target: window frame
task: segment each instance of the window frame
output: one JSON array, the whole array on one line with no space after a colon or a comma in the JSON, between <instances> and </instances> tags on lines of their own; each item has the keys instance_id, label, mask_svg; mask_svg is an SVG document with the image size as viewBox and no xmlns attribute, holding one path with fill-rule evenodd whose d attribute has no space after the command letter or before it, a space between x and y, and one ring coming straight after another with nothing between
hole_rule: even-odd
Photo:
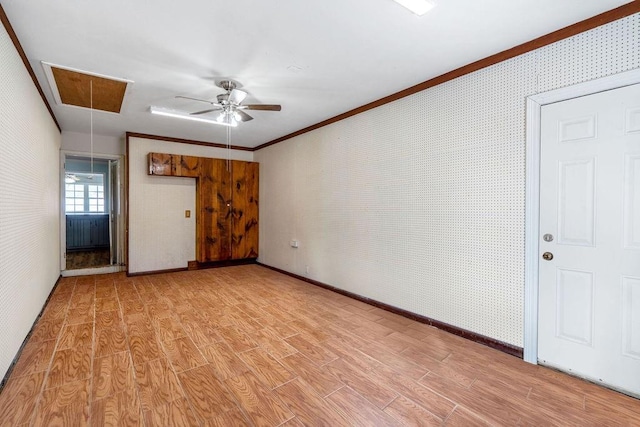
<instances>
[{"instance_id":1,"label":"window frame","mask_svg":"<svg viewBox=\"0 0 640 427\"><path fill-rule=\"evenodd\" d=\"M93 176L98 175L102 177L102 183L81 182L65 183L64 191L65 211L65 215L102 215L107 213L107 205L105 197L105 173L94 173ZM73 197L68 197L68 192L71 191L70 186L73 186ZM73 201L73 210L69 210L69 201ZM77 172L76 175L88 175L90 174ZM83 210L77 210L80 205ZM82 203L78 203L81 199ZM79 196L82 192L82 197ZM92 210L94 208L97 210Z\"/></svg>"}]
</instances>

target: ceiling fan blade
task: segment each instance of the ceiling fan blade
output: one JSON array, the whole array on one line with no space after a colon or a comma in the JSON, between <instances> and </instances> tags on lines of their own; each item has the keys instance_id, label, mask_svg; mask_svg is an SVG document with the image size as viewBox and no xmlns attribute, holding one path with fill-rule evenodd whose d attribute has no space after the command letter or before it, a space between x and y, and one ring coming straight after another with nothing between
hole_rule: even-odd
<instances>
[{"instance_id":1,"label":"ceiling fan blade","mask_svg":"<svg viewBox=\"0 0 640 427\"><path fill-rule=\"evenodd\" d=\"M199 115L204 114L215 111L219 111L223 109L221 108L211 108L213 109L208 109L196 112L190 113L190 115Z\"/></svg>"},{"instance_id":2,"label":"ceiling fan blade","mask_svg":"<svg viewBox=\"0 0 640 427\"><path fill-rule=\"evenodd\" d=\"M238 105L239 104L244 100L247 95L247 93L243 91L237 89L233 89L230 93L228 100L232 104Z\"/></svg>"},{"instance_id":3,"label":"ceiling fan blade","mask_svg":"<svg viewBox=\"0 0 640 427\"><path fill-rule=\"evenodd\" d=\"M175 98L180 99L184 99L207 103L216 105L216 102L201 99L177 95L179 96L175 96Z\"/></svg>"},{"instance_id":4,"label":"ceiling fan blade","mask_svg":"<svg viewBox=\"0 0 640 427\"><path fill-rule=\"evenodd\" d=\"M275 111L281 111L281 105L265 104L253 104L249 105L243 105L244 109L251 110Z\"/></svg>"},{"instance_id":5,"label":"ceiling fan blade","mask_svg":"<svg viewBox=\"0 0 640 427\"><path fill-rule=\"evenodd\" d=\"M253 117L241 110L237 110L236 108L236 111L240 117L242 122L246 122L254 119L253 118Z\"/></svg>"}]
</instances>

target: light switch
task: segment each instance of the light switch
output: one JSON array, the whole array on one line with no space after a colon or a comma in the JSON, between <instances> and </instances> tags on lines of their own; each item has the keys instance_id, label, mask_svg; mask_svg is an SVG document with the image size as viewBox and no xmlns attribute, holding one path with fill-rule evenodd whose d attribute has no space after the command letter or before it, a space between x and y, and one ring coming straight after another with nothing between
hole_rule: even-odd
<instances>
[{"instance_id":1,"label":"light switch","mask_svg":"<svg viewBox=\"0 0 640 427\"><path fill-rule=\"evenodd\" d=\"M185 218L190 218L191 215L191 211L189 210L185 210Z\"/></svg>"}]
</instances>

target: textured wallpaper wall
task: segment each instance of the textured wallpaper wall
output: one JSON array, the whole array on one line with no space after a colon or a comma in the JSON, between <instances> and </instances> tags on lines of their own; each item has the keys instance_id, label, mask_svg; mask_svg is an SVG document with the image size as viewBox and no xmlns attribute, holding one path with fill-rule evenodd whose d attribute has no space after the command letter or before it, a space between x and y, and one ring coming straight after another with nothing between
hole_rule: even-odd
<instances>
[{"instance_id":1,"label":"textured wallpaper wall","mask_svg":"<svg viewBox=\"0 0 640 427\"><path fill-rule=\"evenodd\" d=\"M260 261L419 314L515 345L523 345L525 146L525 96L640 67L640 15L634 15L446 83L256 152L254 158L261 164L260 191L261 210ZM289 240L299 239L300 248L290 248Z\"/></svg>"},{"instance_id":2,"label":"textured wallpaper wall","mask_svg":"<svg viewBox=\"0 0 640 427\"><path fill-rule=\"evenodd\" d=\"M60 133L54 123L4 27L0 25L0 378L4 376L60 274L59 222L60 186L59 161Z\"/></svg>"}]
</instances>

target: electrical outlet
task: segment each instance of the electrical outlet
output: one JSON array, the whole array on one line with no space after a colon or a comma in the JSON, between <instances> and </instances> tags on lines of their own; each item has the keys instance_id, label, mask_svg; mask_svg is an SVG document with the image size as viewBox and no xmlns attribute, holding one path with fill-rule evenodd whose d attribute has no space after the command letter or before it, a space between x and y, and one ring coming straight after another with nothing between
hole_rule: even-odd
<instances>
[{"instance_id":1,"label":"electrical outlet","mask_svg":"<svg viewBox=\"0 0 640 427\"><path fill-rule=\"evenodd\" d=\"M191 215L191 211L189 210L185 210L185 218L190 218Z\"/></svg>"},{"instance_id":2,"label":"electrical outlet","mask_svg":"<svg viewBox=\"0 0 640 427\"><path fill-rule=\"evenodd\" d=\"M305 266L305 270L306 274L309 274L310 272L310 268L307 264L307 266Z\"/></svg>"},{"instance_id":3,"label":"electrical outlet","mask_svg":"<svg viewBox=\"0 0 640 427\"><path fill-rule=\"evenodd\" d=\"M298 248L299 246L299 242L297 240L293 239L290 242L290 246L293 248Z\"/></svg>"}]
</instances>

